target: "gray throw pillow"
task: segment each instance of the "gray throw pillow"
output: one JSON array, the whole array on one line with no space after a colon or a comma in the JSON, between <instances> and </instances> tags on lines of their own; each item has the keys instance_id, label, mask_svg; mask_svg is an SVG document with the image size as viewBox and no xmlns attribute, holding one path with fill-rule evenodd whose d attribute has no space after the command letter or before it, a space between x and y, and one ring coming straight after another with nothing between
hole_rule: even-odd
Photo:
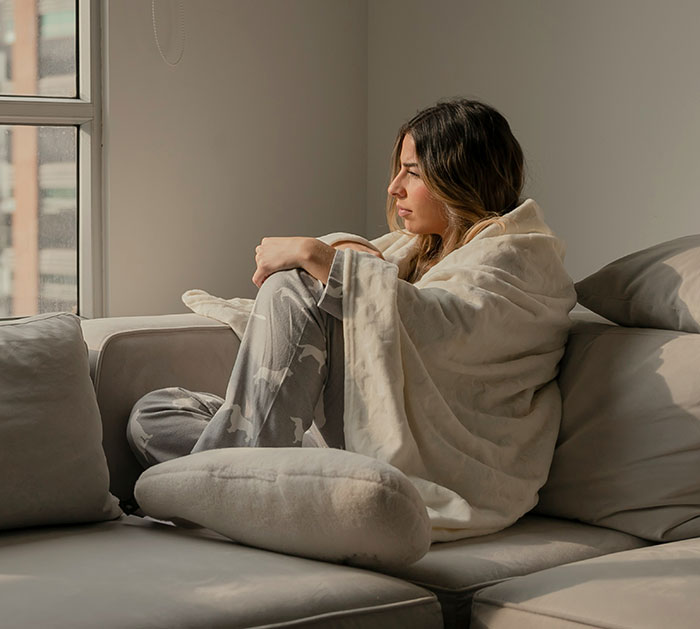
<instances>
[{"instance_id":1,"label":"gray throw pillow","mask_svg":"<svg viewBox=\"0 0 700 629\"><path fill-rule=\"evenodd\" d=\"M625 327L578 321L573 327L561 366L559 381L563 404L561 428L548 480L541 490L537 511L543 514L573 519L626 532L648 540L663 542L700 536L700 388L697 383L700 370L700 335L673 331Z\"/></svg>"},{"instance_id":2,"label":"gray throw pillow","mask_svg":"<svg viewBox=\"0 0 700 629\"><path fill-rule=\"evenodd\" d=\"M0 322L0 529L40 525L96 521L116 518L121 514L117 500L109 492L109 474L101 443L102 428L95 395L89 375L88 357L78 318L68 312Z\"/></svg>"},{"instance_id":3,"label":"gray throw pillow","mask_svg":"<svg viewBox=\"0 0 700 629\"><path fill-rule=\"evenodd\" d=\"M647 327L700 333L700 235L692 235L665 242L629 255L613 262L576 284L579 303L596 313L620 325L631 327Z\"/></svg>"},{"instance_id":4,"label":"gray throw pillow","mask_svg":"<svg viewBox=\"0 0 700 629\"><path fill-rule=\"evenodd\" d=\"M135 496L143 512L158 519L192 523L211 529L240 543L280 552L329 561L372 567L407 565L421 558L430 547L431 525L423 502L417 490L403 473L389 464L360 454L329 448L251 448L239 447L205 451L157 464L144 472L136 483Z\"/></svg>"}]
</instances>

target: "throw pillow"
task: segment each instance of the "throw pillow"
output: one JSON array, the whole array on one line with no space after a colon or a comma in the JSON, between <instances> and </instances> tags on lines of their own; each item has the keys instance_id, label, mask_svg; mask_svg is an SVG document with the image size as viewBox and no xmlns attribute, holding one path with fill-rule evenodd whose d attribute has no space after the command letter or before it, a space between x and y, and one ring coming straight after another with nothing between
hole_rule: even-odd
<instances>
[{"instance_id":1,"label":"throw pillow","mask_svg":"<svg viewBox=\"0 0 700 629\"><path fill-rule=\"evenodd\" d=\"M700 536L700 388L696 382L700 369L700 335L671 331L623 327L580 321L574 325L561 366L559 381L563 402L561 428L548 480L540 492L539 513L578 520L626 532L648 540L663 542Z\"/></svg>"},{"instance_id":2,"label":"throw pillow","mask_svg":"<svg viewBox=\"0 0 700 629\"><path fill-rule=\"evenodd\" d=\"M121 514L117 500L109 492L109 475L101 443L102 428L95 395L89 375L88 356L78 318L68 312L0 322L0 529L39 525L73 523L113 519Z\"/></svg>"},{"instance_id":3,"label":"throw pillow","mask_svg":"<svg viewBox=\"0 0 700 629\"><path fill-rule=\"evenodd\" d=\"M270 550L324 560L372 567L405 565L418 560L429 549L431 526L422 499L407 477L391 465L356 453L326 448L228 448L201 452L155 465L144 472L136 483L135 496L144 513L159 519L190 522L213 530L237 542Z\"/></svg>"},{"instance_id":4,"label":"throw pillow","mask_svg":"<svg viewBox=\"0 0 700 629\"><path fill-rule=\"evenodd\" d=\"M578 301L587 308L617 324L632 327L647 327L700 333L700 235L693 235L668 241L629 255L613 262L576 284Z\"/></svg>"}]
</instances>

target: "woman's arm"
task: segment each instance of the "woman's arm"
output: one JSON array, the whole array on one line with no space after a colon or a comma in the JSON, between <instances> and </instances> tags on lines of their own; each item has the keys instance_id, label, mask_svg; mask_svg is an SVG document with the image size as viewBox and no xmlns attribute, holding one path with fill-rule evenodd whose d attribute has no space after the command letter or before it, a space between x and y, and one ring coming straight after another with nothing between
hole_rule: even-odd
<instances>
[{"instance_id":1,"label":"woman's arm","mask_svg":"<svg viewBox=\"0 0 700 629\"><path fill-rule=\"evenodd\" d=\"M326 284L336 252L336 247L328 245L314 238L309 238L304 244L302 251L302 257L300 266L315 278Z\"/></svg>"},{"instance_id":2,"label":"woman's arm","mask_svg":"<svg viewBox=\"0 0 700 629\"><path fill-rule=\"evenodd\" d=\"M304 237L270 237L262 239L261 243L256 248L256 254L255 258L257 267L252 279L253 283L259 288L267 278L274 272L293 268L302 268L326 285L333 260L337 249L349 248L371 253L376 256L382 258L382 254L378 251L356 242L341 241L331 246L316 238Z\"/></svg>"},{"instance_id":3,"label":"woman's arm","mask_svg":"<svg viewBox=\"0 0 700 629\"><path fill-rule=\"evenodd\" d=\"M255 260L257 267L252 279L253 283L259 288L270 275L278 271L296 268L302 268L325 284L327 280L336 249L315 238L305 237L265 237L256 248Z\"/></svg>"}]
</instances>

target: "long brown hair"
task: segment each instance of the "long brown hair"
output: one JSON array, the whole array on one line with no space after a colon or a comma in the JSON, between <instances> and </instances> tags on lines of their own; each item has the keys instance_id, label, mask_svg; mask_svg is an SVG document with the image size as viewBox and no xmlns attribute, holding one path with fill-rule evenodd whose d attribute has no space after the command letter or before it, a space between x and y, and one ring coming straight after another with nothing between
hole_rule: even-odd
<instances>
[{"instance_id":1,"label":"long brown hair","mask_svg":"<svg viewBox=\"0 0 700 629\"><path fill-rule=\"evenodd\" d=\"M431 267L451 252L470 241L480 231L519 205L524 179L524 159L522 150L507 121L498 111L483 103L474 100L456 99L441 102L418 113L399 129L391 158L391 181L401 169L400 156L403 140L406 134L410 134L414 141L424 183L433 196L443 203L448 225L445 238L435 234L419 234L417 252L408 281L415 282ZM392 231L403 231L397 219L395 198L389 195L387 202L387 221Z\"/></svg>"}]
</instances>

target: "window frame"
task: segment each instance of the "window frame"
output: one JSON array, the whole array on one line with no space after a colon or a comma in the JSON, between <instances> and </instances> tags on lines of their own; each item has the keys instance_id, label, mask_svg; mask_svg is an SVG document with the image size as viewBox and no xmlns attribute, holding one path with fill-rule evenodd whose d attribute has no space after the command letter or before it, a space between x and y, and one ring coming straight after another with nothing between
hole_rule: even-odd
<instances>
[{"instance_id":1,"label":"window frame","mask_svg":"<svg viewBox=\"0 0 700 629\"><path fill-rule=\"evenodd\" d=\"M77 126L77 238L78 277L77 281L78 315L89 318L104 316L104 256L102 173L101 29L100 0L77 0L77 98L48 97L0 96L0 125L66 125Z\"/></svg>"}]
</instances>

